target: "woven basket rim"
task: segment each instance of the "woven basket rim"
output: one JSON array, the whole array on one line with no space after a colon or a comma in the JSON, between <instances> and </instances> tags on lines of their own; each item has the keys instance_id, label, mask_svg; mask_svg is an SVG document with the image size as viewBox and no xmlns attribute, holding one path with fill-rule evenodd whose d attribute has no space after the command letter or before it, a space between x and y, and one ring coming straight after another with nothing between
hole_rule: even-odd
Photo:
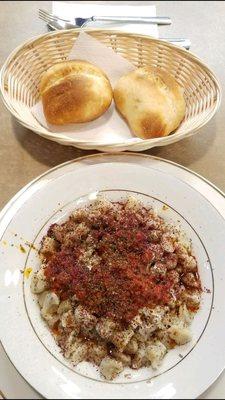
<instances>
[{"instance_id":1,"label":"woven basket rim","mask_svg":"<svg viewBox=\"0 0 225 400\"><path fill-rule=\"evenodd\" d=\"M144 144L165 145L172 143L174 137L178 140L192 135L208 122L215 114L220 107L222 96L222 86L212 70L197 56L193 53L181 47L170 42L153 37L149 35L132 33L122 31L113 29L111 30L107 30L103 28L93 29L95 28L76 28L66 30L49 32L35 36L19 45L8 55L0 70L0 90L3 102L6 107L17 120L25 127L40 134L48 139L59 139L69 145L82 144L89 146L101 146L105 148L113 146L117 148L125 146L129 148L137 144L146 143ZM127 139L123 141L118 142L88 141L83 139L69 138L60 133L55 133L50 131L44 127L37 121L39 125L38 128L27 122L25 118L19 116L17 112L12 106L10 97L4 88L4 74L8 65L16 54L25 47L40 40L44 40L46 38L62 34L66 34L68 32L73 32L78 34L81 32L88 32L86 33L98 32L112 35L116 35L135 38L136 39L145 39L151 42L161 44L168 48L175 49L179 53L184 54L189 59L193 61L206 71L214 83L216 92L216 95L214 107L203 122L195 128L191 128L183 133L174 134L158 138L142 139L135 137ZM140 139L134 142L132 139Z\"/></svg>"},{"instance_id":2,"label":"woven basket rim","mask_svg":"<svg viewBox=\"0 0 225 400\"><path fill-rule=\"evenodd\" d=\"M127 32L127 33L120 30L113 29L111 30L107 30L103 28L94 29L92 28L87 28L83 29L79 28L72 29L53 31L38 35L34 36L30 39L26 40L19 45L12 51L10 53L4 62L0 70L0 79L2 75L2 72L7 65L7 64L20 49L43 38L43 39L47 37L59 35L62 33L72 32L76 33L77 32L89 32L87 33L96 32L102 32L106 34L110 34L123 35L130 37L137 38L141 38L167 46L167 47L175 49L184 54L188 54L201 66L205 69L211 74L218 85L221 89L221 85L218 79L213 72L210 67L207 66L202 59L189 50L184 49L180 46L152 36L143 34L138 34Z\"/></svg>"}]
</instances>

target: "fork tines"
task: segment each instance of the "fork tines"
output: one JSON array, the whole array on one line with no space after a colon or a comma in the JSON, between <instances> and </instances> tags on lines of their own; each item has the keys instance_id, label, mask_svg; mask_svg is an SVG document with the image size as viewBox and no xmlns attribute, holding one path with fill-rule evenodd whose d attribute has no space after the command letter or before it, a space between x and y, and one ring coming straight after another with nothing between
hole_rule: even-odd
<instances>
[{"instance_id":1,"label":"fork tines","mask_svg":"<svg viewBox=\"0 0 225 400\"><path fill-rule=\"evenodd\" d=\"M39 10L38 14L40 19L44 20L45 22L49 22L54 20L55 22L57 19L57 17L56 17L52 14L44 10L40 9Z\"/></svg>"},{"instance_id":2,"label":"fork tines","mask_svg":"<svg viewBox=\"0 0 225 400\"><path fill-rule=\"evenodd\" d=\"M58 21L56 20L60 19L61 21L68 22L70 21L60 18L59 18L56 16L49 12L42 9L39 9L39 13L38 11L39 18L43 20L48 23L49 22L54 21Z\"/></svg>"}]
</instances>

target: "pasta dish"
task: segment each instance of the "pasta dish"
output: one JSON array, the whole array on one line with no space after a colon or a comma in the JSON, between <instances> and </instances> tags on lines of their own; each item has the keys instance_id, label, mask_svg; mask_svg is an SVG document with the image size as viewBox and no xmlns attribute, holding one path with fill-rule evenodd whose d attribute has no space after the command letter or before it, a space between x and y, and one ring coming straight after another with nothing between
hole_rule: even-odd
<instances>
[{"instance_id":1,"label":"pasta dish","mask_svg":"<svg viewBox=\"0 0 225 400\"><path fill-rule=\"evenodd\" d=\"M31 289L38 297L41 315L48 325L65 357L75 365L83 361L87 361L99 366L101 375L108 380L112 380L127 367L138 369L142 367L158 368L166 354L176 346L181 346L191 341L190 325L195 314L199 310L202 289L196 260L191 247L183 244L179 233L173 226L168 224L151 208L147 208L134 197L129 197L119 202L112 202L104 198L100 198L89 205L75 210L64 223L51 225L41 244L40 254L41 267L32 277Z\"/></svg>"}]
</instances>

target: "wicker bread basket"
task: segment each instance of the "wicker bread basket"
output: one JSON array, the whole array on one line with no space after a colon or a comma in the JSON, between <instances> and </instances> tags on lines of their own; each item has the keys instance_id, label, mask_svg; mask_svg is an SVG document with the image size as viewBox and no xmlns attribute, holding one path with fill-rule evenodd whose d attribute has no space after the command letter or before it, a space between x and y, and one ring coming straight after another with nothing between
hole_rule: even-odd
<instances>
[{"instance_id":1,"label":"wicker bread basket","mask_svg":"<svg viewBox=\"0 0 225 400\"><path fill-rule=\"evenodd\" d=\"M95 141L91 142L69 137L63 134L54 133L43 127L33 116L30 109L39 99L39 82L44 71L54 63L66 59L80 31L79 29L61 31L45 34L29 41L15 49L5 62L1 70L0 84L3 101L6 106L21 124L40 135L65 145L70 145L85 149L96 149L104 151L120 151L124 150L139 151L158 146L170 144L194 133L211 119L219 107L221 98L221 90L218 82L213 73L199 59L189 52L172 44L143 35L129 34L117 31L95 30L87 30L89 34L96 38L133 63L136 67L147 65L161 68L173 75L184 88L186 104L186 114L184 120L176 132L166 137L144 140L139 139L136 143L131 139L127 139L121 142L111 143L104 141Z\"/></svg>"}]
</instances>

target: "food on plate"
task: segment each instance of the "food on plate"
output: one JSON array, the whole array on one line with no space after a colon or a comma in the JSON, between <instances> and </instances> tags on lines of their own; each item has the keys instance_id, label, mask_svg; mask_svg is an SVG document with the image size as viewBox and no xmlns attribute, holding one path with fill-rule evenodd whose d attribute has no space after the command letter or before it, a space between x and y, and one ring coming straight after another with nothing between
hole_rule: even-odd
<instances>
[{"instance_id":1,"label":"food on plate","mask_svg":"<svg viewBox=\"0 0 225 400\"><path fill-rule=\"evenodd\" d=\"M127 367L138 369L145 366L157 369L170 349L190 342L192 338L189 327L195 314L199 309L202 289L196 259L192 253L191 247L183 244L180 233L172 225L168 225L152 208L147 208L135 197L129 197L118 202L112 202L102 197L85 207L77 209L61 224L56 223L50 226L47 235L43 237L40 251L41 267L32 277L31 288L32 292L37 294L42 316L49 326L65 357L75 365L85 360L99 366L101 374L108 380L112 380Z\"/></svg>"},{"instance_id":2,"label":"food on plate","mask_svg":"<svg viewBox=\"0 0 225 400\"><path fill-rule=\"evenodd\" d=\"M61 125L72 123L81 123L91 121L101 116L109 107L112 101L113 94L110 82L104 72L96 66L88 62L80 60L72 60L70 61L65 61L55 64L46 71L42 77L40 85L40 92L45 116L47 121L52 124Z\"/></svg>"},{"instance_id":3,"label":"food on plate","mask_svg":"<svg viewBox=\"0 0 225 400\"><path fill-rule=\"evenodd\" d=\"M148 67L141 67L121 77L117 83L114 90L114 98L117 109L126 120L134 134L139 137L145 139L166 136L175 130L179 126L185 115L185 102L182 88L171 75L160 69L155 69Z\"/></svg>"}]
</instances>

